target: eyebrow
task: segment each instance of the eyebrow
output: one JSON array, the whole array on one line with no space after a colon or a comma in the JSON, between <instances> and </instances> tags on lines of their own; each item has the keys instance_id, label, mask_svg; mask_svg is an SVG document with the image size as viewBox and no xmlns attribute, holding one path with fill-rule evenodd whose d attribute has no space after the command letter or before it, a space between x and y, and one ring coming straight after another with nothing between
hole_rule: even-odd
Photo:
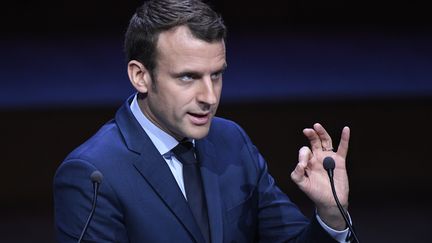
<instances>
[{"instance_id":1,"label":"eyebrow","mask_svg":"<svg viewBox=\"0 0 432 243\"><path fill-rule=\"evenodd\" d=\"M177 77L181 77L187 75L193 76L195 77L199 77L203 76L203 73L195 71L189 70L185 69L187 70L182 71L179 73L173 73L173 76ZM223 63L225 64L220 68L212 73L223 73L227 68L227 63Z\"/></svg>"},{"instance_id":2,"label":"eyebrow","mask_svg":"<svg viewBox=\"0 0 432 243\"><path fill-rule=\"evenodd\" d=\"M216 72L224 72L227 68L228 66L226 62L225 62L221 69L220 69Z\"/></svg>"}]
</instances>

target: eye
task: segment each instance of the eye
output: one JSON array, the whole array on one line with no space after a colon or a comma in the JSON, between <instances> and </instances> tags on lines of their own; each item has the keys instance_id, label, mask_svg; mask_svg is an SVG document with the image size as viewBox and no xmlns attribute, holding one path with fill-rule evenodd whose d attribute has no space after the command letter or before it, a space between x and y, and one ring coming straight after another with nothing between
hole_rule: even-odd
<instances>
[{"instance_id":1,"label":"eye","mask_svg":"<svg viewBox=\"0 0 432 243\"><path fill-rule=\"evenodd\" d=\"M179 80L180 80L184 82L189 82L193 80L195 78L191 75L186 74L181 76L180 75Z\"/></svg>"},{"instance_id":2,"label":"eye","mask_svg":"<svg viewBox=\"0 0 432 243\"><path fill-rule=\"evenodd\" d=\"M213 73L211 76L211 79L216 81L217 80L221 79L223 73L221 72L215 72L217 73Z\"/></svg>"}]
</instances>

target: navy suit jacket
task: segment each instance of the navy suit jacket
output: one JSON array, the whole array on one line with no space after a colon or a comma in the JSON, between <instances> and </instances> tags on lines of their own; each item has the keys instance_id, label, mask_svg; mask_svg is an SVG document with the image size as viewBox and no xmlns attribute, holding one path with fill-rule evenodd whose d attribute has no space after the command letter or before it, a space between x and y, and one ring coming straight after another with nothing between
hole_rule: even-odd
<instances>
[{"instance_id":1,"label":"navy suit jacket","mask_svg":"<svg viewBox=\"0 0 432 243\"><path fill-rule=\"evenodd\" d=\"M204 243L203 238L185 199L165 161L133 115L129 107L130 99L118 110L114 119L103 126L96 134L70 154L59 167L54 178L55 225L58 242L76 242L90 212L93 190L89 175L97 169L105 176L99 188L99 195L94 216L84 238L84 242L128 242L145 243L173 242L184 243L191 242ZM197 157L201 164L201 170L207 203L212 243L281 242L335 242L322 228L314 218L311 223L276 185L274 180L268 173L266 163L246 134L236 123L220 118L214 118L208 136L196 142Z\"/></svg>"}]
</instances>

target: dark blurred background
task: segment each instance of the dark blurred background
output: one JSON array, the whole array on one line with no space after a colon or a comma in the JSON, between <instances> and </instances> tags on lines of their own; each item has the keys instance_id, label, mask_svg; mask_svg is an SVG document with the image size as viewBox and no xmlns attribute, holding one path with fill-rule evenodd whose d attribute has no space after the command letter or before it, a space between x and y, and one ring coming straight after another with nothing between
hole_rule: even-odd
<instances>
[{"instance_id":1,"label":"dark blurred background","mask_svg":"<svg viewBox=\"0 0 432 243\"><path fill-rule=\"evenodd\" d=\"M351 187L350 212L362 242L429 242L430 219L432 215L430 195L432 100L432 37L430 8L422 1L320 1L316 0L268 1L211 1L214 8L222 14L229 29L227 45L229 67L224 78L223 101L217 115L233 119L244 127L269 163L270 170L280 186L301 208L305 214L312 216L313 205L288 178L296 163L298 149L307 143L301 132L303 128L312 126L314 122L321 122L333 136L336 147L343 125L349 125L352 130L348 167ZM76 1L3 1L0 5L0 126L1 131L0 148L3 174L0 178L0 242L54 242L53 223L52 179L58 165L70 151L84 141L113 116L116 110L133 91L126 74L126 64L122 52L122 40L129 18L142 1Z\"/></svg>"}]
</instances>

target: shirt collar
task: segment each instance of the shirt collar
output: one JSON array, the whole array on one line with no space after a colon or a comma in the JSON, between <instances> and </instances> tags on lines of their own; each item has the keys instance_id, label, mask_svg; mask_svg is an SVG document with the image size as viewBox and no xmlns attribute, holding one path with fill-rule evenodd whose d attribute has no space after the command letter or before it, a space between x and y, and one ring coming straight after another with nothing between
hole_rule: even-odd
<instances>
[{"instance_id":1,"label":"shirt collar","mask_svg":"<svg viewBox=\"0 0 432 243\"><path fill-rule=\"evenodd\" d=\"M179 142L173 137L158 127L149 120L144 114L141 110L138 104L137 95L136 94L130 106L132 112L135 117L141 126L147 134L161 155L163 155L171 151Z\"/></svg>"}]
</instances>

